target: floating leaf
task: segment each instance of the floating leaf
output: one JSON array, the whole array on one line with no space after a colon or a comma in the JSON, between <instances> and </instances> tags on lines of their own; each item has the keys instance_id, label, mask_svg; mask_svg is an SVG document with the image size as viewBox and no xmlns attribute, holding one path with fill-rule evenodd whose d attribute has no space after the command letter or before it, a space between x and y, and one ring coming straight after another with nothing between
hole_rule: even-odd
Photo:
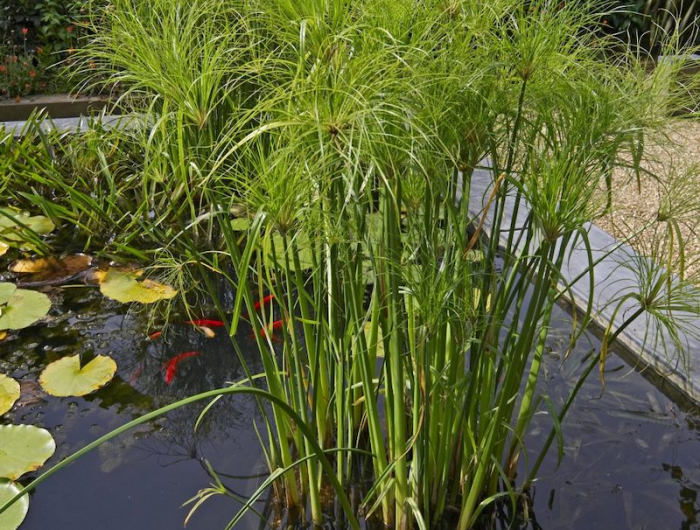
<instances>
[{"instance_id":1,"label":"floating leaf","mask_svg":"<svg viewBox=\"0 0 700 530\"><path fill-rule=\"evenodd\" d=\"M15 285L11 283L0 283L0 305L6 304L10 299L17 289Z\"/></svg>"},{"instance_id":2,"label":"floating leaf","mask_svg":"<svg viewBox=\"0 0 700 530\"><path fill-rule=\"evenodd\" d=\"M0 374L0 416L9 411L20 396L20 386L18 382L11 378L3 374Z\"/></svg>"},{"instance_id":3,"label":"floating leaf","mask_svg":"<svg viewBox=\"0 0 700 530\"><path fill-rule=\"evenodd\" d=\"M82 254L74 254L61 259L50 257L15 261L9 266L9 270L21 274L30 274L17 283L23 286L53 285L67 282L87 270L92 265L92 257Z\"/></svg>"},{"instance_id":4,"label":"floating leaf","mask_svg":"<svg viewBox=\"0 0 700 530\"><path fill-rule=\"evenodd\" d=\"M364 326L364 330L368 348L376 347L376 357L383 358L385 352L384 347L383 334L380 326L378 327L378 331L376 344L370 344L372 325L372 321L367 321Z\"/></svg>"},{"instance_id":5,"label":"floating leaf","mask_svg":"<svg viewBox=\"0 0 700 530\"><path fill-rule=\"evenodd\" d=\"M39 235L45 235L50 233L55 229L55 225L47 218L41 215L33 216L26 212L19 211L9 208L0 208L0 232L5 241L23 242L27 236L22 234L26 227L33 232Z\"/></svg>"},{"instance_id":6,"label":"floating leaf","mask_svg":"<svg viewBox=\"0 0 700 530\"><path fill-rule=\"evenodd\" d=\"M304 233L300 233L294 237L294 243L289 242L288 254L291 271L295 270L295 264L293 258L293 249L295 248L298 254L300 269L307 270L313 268L313 256L310 241ZM262 243L262 248L266 258L271 260L273 256L273 244L274 246L274 255L281 267L285 267L285 260L283 250L283 238L278 232L263 238Z\"/></svg>"},{"instance_id":7,"label":"floating leaf","mask_svg":"<svg viewBox=\"0 0 700 530\"><path fill-rule=\"evenodd\" d=\"M75 396L82 396L90 393L102 387L112 379L116 371L117 366L114 360L107 356L99 355L81 367L79 355L64 357L48 365L41 374L39 379L43 388L47 393L58 397Z\"/></svg>"},{"instance_id":8,"label":"floating leaf","mask_svg":"<svg viewBox=\"0 0 700 530\"><path fill-rule=\"evenodd\" d=\"M237 231L242 232L247 231L250 227L252 223L250 219L246 217L231 220L231 227L233 231Z\"/></svg>"},{"instance_id":9,"label":"floating leaf","mask_svg":"<svg viewBox=\"0 0 700 530\"><path fill-rule=\"evenodd\" d=\"M15 530L21 525L25 518L28 511L29 503L29 496L25 494L4 512L0 516L0 529L5 530ZM13 482L5 480L0 480L0 507L18 494L21 488Z\"/></svg>"},{"instance_id":10,"label":"floating leaf","mask_svg":"<svg viewBox=\"0 0 700 530\"><path fill-rule=\"evenodd\" d=\"M0 430L0 477L15 480L24 474L39 469L54 452L56 447L55 443L50 433L44 429L29 425L1 425Z\"/></svg>"},{"instance_id":11,"label":"floating leaf","mask_svg":"<svg viewBox=\"0 0 700 530\"><path fill-rule=\"evenodd\" d=\"M0 241L0 256L2 256L9 250L10 246L6 243L1 240Z\"/></svg>"},{"instance_id":12,"label":"floating leaf","mask_svg":"<svg viewBox=\"0 0 700 530\"><path fill-rule=\"evenodd\" d=\"M88 269L83 277L84 282L89 285L98 285L104 282L107 272L106 270L98 269L99 268Z\"/></svg>"},{"instance_id":13,"label":"floating leaf","mask_svg":"<svg viewBox=\"0 0 700 530\"><path fill-rule=\"evenodd\" d=\"M177 295L177 291L171 287L148 279L141 281L137 281L137 275L133 272L125 272L110 270L105 276L103 281L100 285L100 289L103 295L107 297L123 303L133 302L150 303L166 299L170 299Z\"/></svg>"},{"instance_id":14,"label":"floating leaf","mask_svg":"<svg viewBox=\"0 0 700 530\"><path fill-rule=\"evenodd\" d=\"M30 290L18 289L12 284L0 283L0 330L5 330L10 329L15 330L27 327L44 317L48 312L51 306L50 300L45 294Z\"/></svg>"},{"instance_id":15,"label":"floating leaf","mask_svg":"<svg viewBox=\"0 0 700 530\"><path fill-rule=\"evenodd\" d=\"M480 262L484 260L484 254L482 251L478 250L469 250L466 254L464 258L466 261L471 262Z\"/></svg>"}]
</instances>

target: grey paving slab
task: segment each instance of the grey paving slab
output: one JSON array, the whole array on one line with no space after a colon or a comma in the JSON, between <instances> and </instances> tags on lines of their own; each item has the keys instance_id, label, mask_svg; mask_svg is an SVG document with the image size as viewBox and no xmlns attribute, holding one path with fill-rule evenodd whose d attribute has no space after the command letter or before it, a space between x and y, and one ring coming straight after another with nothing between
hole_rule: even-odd
<instances>
[{"instance_id":1,"label":"grey paving slab","mask_svg":"<svg viewBox=\"0 0 700 530\"><path fill-rule=\"evenodd\" d=\"M42 131L56 131L64 133L76 133L87 130L92 122L96 122L107 128L118 127L132 127L139 123L139 116L133 115L120 116L118 115L102 115L95 117L89 117L83 116L71 118L59 118L51 120L44 120L41 124ZM5 130L3 136L11 135L16 138L22 136L24 131L28 127L30 122L24 121L8 121L4 122L0 122L0 131Z\"/></svg>"},{"instance_id":2,"label":"grey paving slab","mask_svg":"<svg viewBox=\"0 0 700 530\"><path fill-rule=\"evenodd\" d=\"M676 310L672 315L682 332L674 338L660 327L658 322L645 313L623 331L617 340L644 366L649 366L674 387L696 403L700 403L700 344L693 334L700 330L700 321L694 315ZM593 299L594 321L600 328L605 328L612 319L614 329L620 326L641 306L633 298L623 302L619 310L615 310L624 294L638 292L638 277L634 270L646 260L627 245L619 243L615 238L600 228L590 223L586 225L594 261L600 260L593 269L594 287ZM570 284L574 304L581 310L585 309L590 295L587 251L581 241L569 249L569 258L565 263L562 271L564 284ZM472 182L469 206L471 213L476 216L482 213L487 202L493 183L491 172L485 169L475 171ZM504 228L510 226L513 215L515 200L513 196L508 196L502 224ZM529 211L528 205L520 205L515 225L522 228ZM491 234L494 220L492 215L488 215L484 227L486 233ZM499 243L504 247L507 242L504 236Z\"/></svg>"}]
</instances>

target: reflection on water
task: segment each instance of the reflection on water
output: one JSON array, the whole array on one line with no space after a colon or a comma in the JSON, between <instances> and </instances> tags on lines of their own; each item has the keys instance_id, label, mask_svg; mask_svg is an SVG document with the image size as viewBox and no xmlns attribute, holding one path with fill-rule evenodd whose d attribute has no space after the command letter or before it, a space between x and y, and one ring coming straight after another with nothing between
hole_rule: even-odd
<instances>
[{"instance_id":1,"label":"reflection on water","mask_svg":"<svg viewBox=\"0 0 700 530\"><path fill-rule=\"evenodd\" d=\"M149 341L147 320L85 288L63 289L62 312L54 310L48 324L31 328L0 343L0 371L22 380L23 394L19 405L1 421L38 424L52 431L59 448L48 464L53 464L91 441L144 412L183 397L241 379L244 373L226 334L220 331L210 340L190 326L172 324L161 337ZM564 425L564 460L556 469L556 446L547 458L531 494L535 518L521 526L536 529L698 529L700 477L700 415L697 410L673 402L617 356L608 360L605 392L595 372L583 388ZM187 528L196 530L224 528L240 506L234 498L252 494L266 470L252 421L261 419L252 399L239 396L220 400L204 418L196 432L192 428L205 402L181 409L109 442L41 485L33 495L24 530L125 529L143 530L181 528L188 509L180 506L212 482L206 462L222 477L231 497L215 497L194 515ZM119 366L118 377L106 387L85 398L55 398L45 395L35 382L43 366L57 358L77 352L112 355ZM586 336L565 361L568 336L565 312L558 312L560 334L548 343L543 390L555 404L561 404L582 367L581 360L600 344L596 337ZM536 414L526 442L533 455L548 434L550 424L546 413ZM164 367L172 356L191 350L201 353L182 362L171 385L165 382ZM253 373L260 371L249 329L241 329L239 342ZM260 520L251 514L239 528L261 528ZM262 502L255 507L275 519L274 508ZM527 459L521 459L522 476L527 468Z\"/></svg>"},{"instance_id":2,"label":"reflection on water","mask_svg":"<svg viewBox=\"0 0 700 530\"><path fill-rule=\"evenodd\" d=\"M687 404L676 404L616 355L607 361L604 392L598 373L593 373L582 389L563 426L565 458L556 469L556 448L549 456L532 493L536 520L530 526L547 530L564 529L698 529L697 519L700 508L696 497L700 487L700 434L698 430L699 410ZM600 343L594 336L586 336L565 362L566 333L551 341L546 362L546 391L555 403L561 403L583 367L580 359L593 349L598 350ZM545 414L539 414L532 426L527 442L532 450L547 437L550 425ZM566 315L560 310L561 329L566 329Z\"/></svg>"}]
</instances>

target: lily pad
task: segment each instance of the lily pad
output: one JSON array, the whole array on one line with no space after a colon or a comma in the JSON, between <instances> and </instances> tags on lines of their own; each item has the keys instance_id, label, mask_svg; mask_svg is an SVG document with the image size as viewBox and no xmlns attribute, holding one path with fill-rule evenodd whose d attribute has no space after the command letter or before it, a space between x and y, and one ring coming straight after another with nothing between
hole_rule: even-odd
<instances>
[{"instance_id":1,"label":"lily pad","mask_svg":"<svg viewBox=\"0 0 700 530\"><path fill-rule=\"evenodd\" d=\"M244 232L248 230L251 226L252 222L249 218L245 217L234 219L231 222L231 227L233 231Z\"/></svg>"},{"instance_id":2,"label":"lily pad","mask_svg":"<svg viewBox=\"0 0 700 530\"><path fill-rule=\"evenodd\" d=\"M107 297L123 303L133 302L148 303L153 303L161 300L174 298L177 294L177 291L171 287L148 279L141 281L137 280L137 275L133 272L126 272L110 270L105 274L103 282L100 285L100 289L103 295Z\"/></svg>"},{"instance_id":3,"label":"lily pad","mask_svg":"<svg viewBox=\"0 0 700 530\"><path fill-rule=\"evenodd\" d=\"M25 518L28 511L29 503L29 496L25 494L2 514L0 514L0 529L5 530L15 530L21 525ZM12 481L1 480L0 483L0 507L14 497L20 491L20 487Z\"/></svg>"},{"instance_id":4,"label":"lily pad","mask_svg":"<svg viewBox=\"0 0 700 530\"><path fill-rule=\"evenodd\" d=\"M15 241L23 241L24 237L21 234L25 227L40 235L45 235L50 233L55 229L55 225L46 217L40 215L32 216L28 213L8 208L0 208L0 231L4 240Z\"/></svg>"},{"instance_id":5,"label":"lily pad","mask_svg":"<svg viewBox=\"0 0 700 530\"><path fill-rule=\"evenodd\" d=\"M281 267L285 267L285 260L283 251L284 243L282 236L278 233L266 235L262 241L262 249L267 259L272 259L273 255L273 244L274 246L274 255ZM295 236L294 241L299 259L299 264L301 271L313 268L313 256L311 244L307 236L303 233L300 233ZM291 271L295 271L296 267L293 258L293 253L291 243L288 251L289 263Z\"/></svg>"},{"instance_id":6,"label":"lily pad","mask_svg":"<svg viewBox=\"0 0 700 530\"><path fill-rule=\"evenodd\" d=\"M2 256L9 250L10 246L6 243L1 240L0 241L0 256Z\"/></svg>"},{"instance_id":7,"label":"lily pad","mask_svg":"<svg viewBox=\"0 0 700 530\"><path fill-rule=\"evenodd\" d=\"M64 283L74 278L87 270L92 265L92 257L82 254L74 254L61 259L50 257L22 260L18 260L12 263L9 267L10 271L25 275L17 284L23 286L29 286L52 285Z\"/></svg>"},{"instance_id":8,"label":"lily pad","mask_svg":"<svg viewBox=\"0 0 700 530\"><path fill-rule=\"evenodd\" d=\"M10 299L17 289L17 288L13 283L0 283L0 305L6 304Z\"/></svg>"},{"instance_id":9,"label":"lily pad","mask_svg":"<svg viewBox=\"0 0 700 530\"><path fill-rule=\"evenodd\" d=\"M48 365L41 374L39 380L44 390L49 394L60 397L73 396L82 396L90 393L102 387L112 379L116 371L117 365L111 357L99 355L81 367L79 357L75 355L62 358Z\"/></svg>"},{"instance_id":10,"label":"lily pad","mask_svg":"<svg viewBox=\"0 0 700 530\"><path fill-rule=\"evenodd\" d=\"M51 435L47 430L30 425L1 425L0 430L0 477L15 480L24 474L39 469L54 452L56 445Z\"/></svg>"},{"instance_id":11,"label":"lily pad","mask_svg":"<svg viewBox=\"0 0 700 530\"><path fill-rule=\"evenodd\" d=\"M0 416L9 411L20 396L20 386L18 382L11 378L3 374L0 374Z\"/></svg>"},{"instance_id":12,"label":"lily pad","mask_svg":"<svg viewBox=\"0 0 700 530\"><path fill-rule=\"evenodd\" d=\"M377 335L376 344L370 344L371 333L372 325L372 321L368 321L365 325L364 330L368 348L376 347L376 357L383 358L385 353L384 346L383 335L382 331L381 326L379 326Z\"/></svg>"},{"instance_id":13,"label":"lily pad","mask_svg":"<svg viewBox=\"0 0 700 530\"><path fill-rule=\"evenodd\" d=\"M4 283L0 283L0 330L5 330L9 329L14 330L25 328L33 324L47 314L51 306L51 301L45 294L34 291L22 289L18 289L12 284Z\"/></svg>"}]
</instances>

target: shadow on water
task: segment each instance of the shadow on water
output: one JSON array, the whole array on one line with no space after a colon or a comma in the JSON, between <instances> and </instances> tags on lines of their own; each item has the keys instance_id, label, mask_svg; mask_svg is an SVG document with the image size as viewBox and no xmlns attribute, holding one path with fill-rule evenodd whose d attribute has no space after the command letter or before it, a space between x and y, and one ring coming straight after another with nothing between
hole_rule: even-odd
<instances>
[{"instance_id":1,"label":"shadow on water","mask_svg":"<svg viewBox=\"0 0 700 530\"><path fill-rule=\"evenodd\" d=\"M0 341L0 370L22 381L23 394L18 406L1 421L39 425L52 431L59 448L47 465L53 465L84 445L141 414L178 399L243 378L243 372L225 332L218 330L215 338L208 338L191 326L172 323L161 336L149 341L146 318L126 312L126 307L103 299L97 292L86 288L64 288L58 292L49 321ZM554 529L699 529L700 451L700 413L688 405L677 405L616 355L608 361L605 392L595 374L589 378L564 424L564 458L558 469L556 447L549 455L530 494L532 519L513 528ZM112 440L42 484L35 493L23 530L130 529L136 530L181 528L188 509L180 506L212 482L205 461L211 465L234 497L251 495L267 471L252 422L261 420L254 401L240 395L220 400L204 418L196 433L192 428L205 402L183 408ZM45 365L63 355L78 353L111 355L119 366L117 377L106 387L84 398L55 398L42 393L36 379ZM589 333L564 360L571 326L566 312L557 309L558 324L547 348L543 390L556 405L561 404L577 377L586 355L599 348L599 340ZM193 517L187 527L196 530L224 528L240 505L232 498L218 496L208 501ZM537 413L525 443L533 455L549 433L548 414ZM253 372L260 371L249 325L243 323L238 342ZM172 383L165 382L166 363L174 356L192 350L200 354L183 360ZM280 521L281 517L267 499L255 506L271 521ZM265 528L260 519L251 513L238 528ZM335 515L329 512L327 528L336 528ZM526 474L528 458L520 459L521 473ZM494 522L493 528L508 527Z\"/></svg>"}]
</instances>

